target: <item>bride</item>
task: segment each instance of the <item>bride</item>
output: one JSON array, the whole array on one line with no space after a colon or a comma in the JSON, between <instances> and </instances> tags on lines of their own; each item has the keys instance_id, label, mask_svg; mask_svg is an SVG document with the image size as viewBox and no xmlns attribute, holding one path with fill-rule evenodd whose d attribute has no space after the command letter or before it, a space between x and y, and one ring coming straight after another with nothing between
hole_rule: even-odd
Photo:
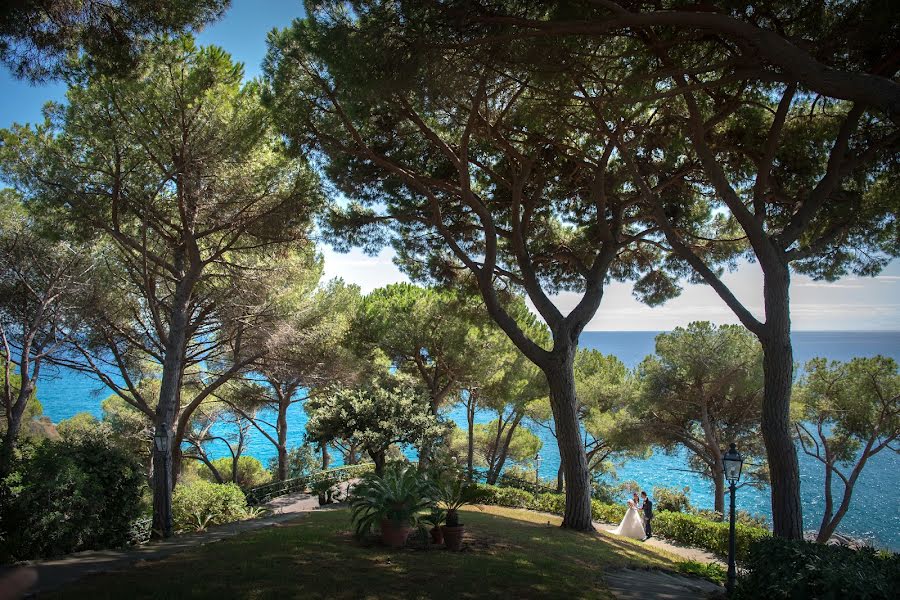
<instances>
[{"instance_id":1,"label":"bride","mask_svg":"<svg viewBox=\"0 0 900 600\"><path fill-rule=\"evenodd\" d=\"M640 513L639 506L639 496L635 493L632 499L627 502L628 508L623 519L617 528L608 531L613 534L636 539L644 539L645 533L643 519Z\"/></svg>"}]
</instances>

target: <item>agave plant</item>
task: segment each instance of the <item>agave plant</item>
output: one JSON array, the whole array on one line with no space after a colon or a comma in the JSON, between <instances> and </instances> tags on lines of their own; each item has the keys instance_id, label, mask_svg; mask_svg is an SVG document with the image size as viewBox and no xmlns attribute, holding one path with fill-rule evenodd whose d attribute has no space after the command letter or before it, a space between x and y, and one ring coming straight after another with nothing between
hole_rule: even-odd
<instances>
[{"instance_id":1,"label":"agave plant","mask_svg":"<svg viewBox=\"0 0 900 600\"><path fill-rule=\"evenodd\" d=\"M349 502L356 535L360 536L369 532L384 519L403 526L417 526L424 512L430 510L434 503L435 490L430 482L421 476L415 468L402 465L385 468L384 475L366 474L354 488Z\"/></svg>"}]
</instances>

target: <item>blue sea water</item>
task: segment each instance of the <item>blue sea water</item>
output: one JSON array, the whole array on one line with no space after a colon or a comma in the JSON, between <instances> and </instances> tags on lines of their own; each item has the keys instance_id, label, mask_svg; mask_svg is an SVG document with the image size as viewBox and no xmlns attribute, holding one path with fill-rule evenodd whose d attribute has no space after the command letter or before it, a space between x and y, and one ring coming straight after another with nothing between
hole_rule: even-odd
<instances>
[{"instance_id":1,"label":"blue sea water","mask_svg":"<svg viewBox=\"0 0 900 600\"><path fill-rule=\"evenodd\" d=\"M851 509L842 522L839 531L850 536L865 538L880 546L900 551L900 456L884 450L869 461L856 486ZM793 333L795 361L802 364L816 355L835 360L847 360L859 356L885 355L900 361L900 332L838 331L808 331ZM85 411L101 417L100 403L109 392L87 375L66 370L42 373L37 391L46 415L56 422ZM617 468L618 480L633 480L649 490L655 486L674 487L689 487L692 504L711 509L713 502L711 484L687 470L687 455L681 452L673 455L654 453L649 459L631 460ZM618 356L628 367L633 367L654 350L654 339L658 332L637 331L633 332L585 332L580 340L582 346ZM800 453L801 487L806 529L817 529L824 503L822 492L824 477L821 467L815 460ZM737 508L756 514L770 515L769 490L745 486L738 491ZM536 428L535 433L544 439L541 455L541 476L549 479L555 478L559 464L558 448L546 432ZM275 455L274 447L260 434L252 431L247 453L266 463ZM297 444L301 443L306 417L301 404L294 404L289 412L289 438ZM458 423L465 424L464 411L450 410L449 415ZM228 451L223 447L211 449L214 456L224 456ZM489 415L479 415L479 421L489 420Z\"/></svg>"}]
</instances>

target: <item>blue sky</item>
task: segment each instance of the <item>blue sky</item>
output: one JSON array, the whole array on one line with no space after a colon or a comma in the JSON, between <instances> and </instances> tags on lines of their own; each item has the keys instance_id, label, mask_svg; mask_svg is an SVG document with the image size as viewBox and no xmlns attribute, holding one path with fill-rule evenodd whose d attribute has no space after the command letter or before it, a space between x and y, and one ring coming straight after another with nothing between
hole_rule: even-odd
<instances>
[{"instance_id":1,"label":"blue sky","mask_svg":"<svg viewBox=\"0 0 900 600\"><path fill-rule=\"evenodd\" d=\"M879 277L865 279L850 277L835 283L814 282L801 275L794 275L791 295L794 330L900 330L900 261L894 261ZM736 319L713 291L702 285L687 286L680 297L654 309L644 306L631 297L631 285L615 283L608 286L599 313L588 326L588 330L667 330L694 320L709 320L719 323L735 323ZM301 0L233 0L232 7L222 20L206 28L198 37L200 43L221 45L238 61L244 62L247 77L257 76L266 49L265 36L272 28L288 26L293 19L302 16ZM327 277L338 276L360 285L366 292L377 287L406 279L392 263L392 253L384 250L379 256L370 257L357 250L347 254L339 254L323 246ZM37 86L14 80L6 69L0 66L0 127L6 127L15 122L31 122L41 119L41 107L46 100L63 100L65 88L60 84ZM757 315L761 315L762 297L761 277L757 265L745 264L725 278L736 294ZM562 310L571 309L577 303L578 295L566 293L556 299Z\"/></svg>"}]
</instances>

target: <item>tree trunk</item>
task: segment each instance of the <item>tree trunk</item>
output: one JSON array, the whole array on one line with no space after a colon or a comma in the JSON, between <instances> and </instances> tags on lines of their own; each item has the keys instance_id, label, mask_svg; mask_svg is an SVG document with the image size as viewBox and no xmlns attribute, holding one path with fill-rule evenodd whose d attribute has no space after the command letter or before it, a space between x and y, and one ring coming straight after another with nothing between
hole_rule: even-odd
<instances>
[{"instance_id":1,"label":"tree trunk","mask_svg":"<svg viewBox=\"0 0 900 600\"><path fill-rule=\"evenodd\" d=\"M278 457L278 471L277 475L280 482L288 479L288 464L287 441L288 424L287 423L287 412L288 404L284 402L280 402L278 408L277 425L276 429L278 444L277 443ZM323 444L323 452L325 447Z\"/></svg>"},{"instance_id":2,"label":"tree trunk","mask_svg":"<svg viewBox=\"0 0 900 600\"><path fill-rule=\"evenodd\" d=\"M379 476L383 475L385 463L385 451L369 451L370 457L372 458L374 465L374 470L375 474Z\"/></svg>"},{"instance_id":3,"label":"tree trunk","mask_svg":"<svg viewBox=\"0 0 900 600\"><path fill-rule=\"evenodd\" d=\"M557 341L557 347L553 349L556 360L552 360L545 372L550 390L551 406L556 427L558 444L566 488L565 509L562 526L566 528L582 531L593 531L591 512L590 480L585 450L581 436L580 423L578 418L574 371L574 357L577 346L573 343L564 344L561 349Z\"/></svg>"},{"instance_id":4,"label":"tree trunk","mask_svg":"<svg viewBox=\"0 0 900 600\"><path fill-rule=\"evenodd\" d=\"M519 412L509 425L509 426L500 448L498 454L494 468L494 478L497 479L502 471L506 461L513 436L524 415Z\"/></svg>"},{"instance_id":5,"label":"tree trunk","mask_svg":"<svg viewBox=\"0 0 900 600\"><path fill-rule=\"evenodd\" d=\"M11 473L17 443L27 402L33 392L34 387L33 380L27 376L23 376L15 403L10 401L12 405L7 408L7 429L3 437L2 449L0 447L0 478L7 476Z\"/></svg>"},{"instance_id":6,"label":"tree trunk","mask_svg":"<svg viewBox=\"0 0 900 600\"><path fill-rule=\"evenodd\" d=\"M175 420L178 403L182 370L192 284L184 278L178 285L171 307L168 334L163 365L158 405L156 411L154 451L153 500L153 530L157 536L168 537L172 536L172 494L174 482L173 469L173 448L175 444ZM164 440L161 447L156 446Z\"/></svg>"},{"instance_id":7,"label":"tree trunk","mask_svg":"<svg viewBox=\"0 0 900 600\"><path fill-rule=\"evenodd\" d=\"M329 467L330 461L330 455L328 451L327 444L323 443L321 448L322 458L322 469L326 471Z\"/></svg>"},{"instance_id":8,"label":"tree trunk","mask_svg":"<svg viewBox=\"0 0 900 600\"><path fill-rule=\"evenodd\" d=\"M557 478L556 489L557 493L562 493L563 491L565 477L564 476L564 470L561 461L558 469Z\"/></svg>"},{"instance_id":9,"label":"tree trunk","mask_svg":"<svg viewBox=\"0 0 900 600\"><path fill-rule=\"evenodd\" d=\"M826 462L825 466L824 489L824 495L825 505L822 519L816 540L819 543L825 543L832 535L836 525L832 525L833 509L833 494L831 489L833 477L832 466Z\"/></svg>"},{"instance_id":10,"label":"tree trunk","mask_svg":"<svg viewBox=\"0 0 900 600\"><path fill-rule=\"evenodd\" d=\"M777 268L767 265L765 270L764 293L766 320L766 333L760 339L764 355L764 395L762 407L761 429L767 454L771 485L771 500L774 535L790 539L801 539L803 535L803 523L798 459L790 426L790 408L793 368L793 358L790 334L789 290L790 276L786 266Z\"/></svg>"},{"instance_id":11,"label":"tree trunk","mask_svg":"<svg viewBox=\"0 0 900 600\"><path fill-rule=\"evenodd\" d=\"M467 405L467 431L468 435L467 456L467 462L468 478L471 482L474 477L474 423L476 400L474 396L474 392L470 392L469 401Z\"/></svg>"},{"instance_id":12,"label":"tree trunk","mask_svg":"<svg viewBox=\"0 0 900 600\"><path fill-rule=\"evenodd\" d=\"M724 474L724 470L720 465L713 468L714 494L714 510L724 516L725 514L725 493L726 487Z\"/></svg>"}]
</instances>

